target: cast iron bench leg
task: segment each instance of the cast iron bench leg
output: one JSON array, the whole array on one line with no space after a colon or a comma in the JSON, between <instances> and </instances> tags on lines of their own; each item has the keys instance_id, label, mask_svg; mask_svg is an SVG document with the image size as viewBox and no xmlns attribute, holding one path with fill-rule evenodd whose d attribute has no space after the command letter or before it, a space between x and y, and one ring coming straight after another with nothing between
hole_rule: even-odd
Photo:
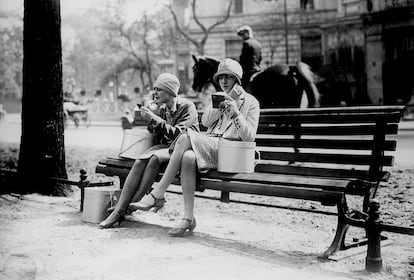
<instances>
[{"instance_id":1,"label":"cast iron bench leg","mask_svg":"<svg viewBox=\"0 0 414 280\"><path fill-rule=\"evenodd\" d=\"M220 201L225 203L229 203L230 201L230 193L226 191L221 191L221 194Z\"/></svg>"},{"instance_id":2,"label":"cast iron bench leg","mask_svg":"<svg viewBox=\"0 0 414 280\"><path fill-rule=\"evenodd\" d=\"M327 259L336 252L343 246L344 246L345 236L347 231L350 225L346 223L345 214L347 210L347 206L344 197L341 202L337 204L338 212L338 219L336 233L334 239L329 247L322 255L318 256L319 259Z\"/></svg>"}]
</instances>

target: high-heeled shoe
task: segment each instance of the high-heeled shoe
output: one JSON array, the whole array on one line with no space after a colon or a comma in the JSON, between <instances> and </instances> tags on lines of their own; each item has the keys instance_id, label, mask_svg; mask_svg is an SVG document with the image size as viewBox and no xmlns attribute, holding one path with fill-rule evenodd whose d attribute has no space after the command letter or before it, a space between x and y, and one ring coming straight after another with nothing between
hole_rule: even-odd
<instances>
[{"instance_id":1,"label":"high-heeled shoe","mask_svg":"<svg viewBox=\"0 0 414 280\"><path fill-rule=\"evenodd\" d=\"M113 212L103 221L97 226L102 229L110 228L114 227L114 226L117 222L119 227L121 224L125 219L125 213L120 211L120 212L117 213Z\"/></svg>"},{"instance_id":2,"label":"high-heeled shoe","mask_svg":"<svg viewBox=\"0 0 414 280\"><path fill-rule=\"evenodd\" d=\"M141 201L134 203L130 203L128 207L128 209L132 210L133 211L140 210L144 211L148 211L152 208L154 212L156 212L163 207L166 202L165 198L159 198L155 197L151 192L150 195L153 199L153 203L151 204L144 203L145 199L147 199L145 196Z\"/></svg>"},{"instance_id":3,"label":"high-heeled shoe","mask_svg":"<svg viewBox=\"0 0 414 280\"><path fill-rule=\"evenodd\" d=\"M175 227L168 231L168 235L175 237L183 237L187 230L189 231L189 234L193 233L194 230L196 226L196 220L195 218L191 219L183 218L182 220L189 222L187 223L189 224L185 227Z\"/></svg>"}]
</instances>

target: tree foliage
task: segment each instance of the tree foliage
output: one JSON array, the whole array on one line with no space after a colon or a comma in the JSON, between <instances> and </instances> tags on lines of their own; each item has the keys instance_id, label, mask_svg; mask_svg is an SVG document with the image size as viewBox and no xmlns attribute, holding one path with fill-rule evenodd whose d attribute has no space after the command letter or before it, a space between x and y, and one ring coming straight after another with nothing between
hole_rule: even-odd
<instances>
[{"instance_id":1,"label":"tree foliage","mask_svg":"<svg viewBox=\"0 0 414 280\"><path fill-rule=\"evenodd\" d=\"M127 22L122 9L122 1L118 1L111 6L107 8L102 20L102 32L104 32L104 44L108 49L105 51L119 54L113 66L111 71L107 72L103 81L105 82L112 77L118 76L122 73L128 71L139 76L142 84L152 86L154 77L158 74L158 60L170 57L173 53L176 41L171 19L164 9L152 14L145 12L137 19L129 23Z\"/></svg>"},{"instance_id":2,"label":"tree foliage","mask_svg":"<svg viewBox=\"0 0 414 280\"><path fill-rule=\"evenodd\" d=\"M79 15L74 15L64 20L63 33L66 36L62 38L63 44L63 80L74 79L76 82L76 87L87 90L96 89L100 87L100 82L105 75L105 72L110 71L111 67L114 63L113 54L105 52L105 43L102 37L101 24L99 20L100 14L94 10L88 10L85 14Z\"/></svg>"},{"instance_id":3,"label":"tree foliage","mask_svg":"<svg viewBox=\"0 0 414 280\"><path fill-rule=\"evenodd\" d=\"M23 36L22 23L20 19L13 15L2 15L1 19L9 22L9 25L3 25L0 29L0 100L6 98L21 98L22 93L22 71L23 49Z\"/></svg>"},{"instance_id":4,"label":"tree foliage","mask_svg":"<svg viewBox=\"0 0 414 280\"><path fill-rule=\"evenodd\" d=\"M132 19L125 14L125 0L116 1L108 1L102 6L92 8L82 15L72 16L64 21L64 30L67 35L63 40L63 68L64 80L74 78L77 83L76 87L84 89L99 88L103 89L109 85L115 84L115 92L119 85L120 81L126 82L134 87L138 85L152 87L154 77L159 74L158 62L163 59L173 57L177 38L170 12L164 7L160 5L156 11L146 11L139 13Z\"/></svg>"}]
</instances>

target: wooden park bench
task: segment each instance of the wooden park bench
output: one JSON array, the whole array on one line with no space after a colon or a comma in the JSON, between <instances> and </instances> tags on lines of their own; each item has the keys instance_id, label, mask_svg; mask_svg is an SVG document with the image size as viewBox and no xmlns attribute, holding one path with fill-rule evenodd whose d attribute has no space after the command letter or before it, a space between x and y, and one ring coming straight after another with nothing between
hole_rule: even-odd
<instances>
[{"instance_id":1,"label":"wooden park bench","mask_svg":"<svg viewBox=\"0 0 414 280\"><path fill-rule=\"evenodd\" d=\"M233 202L230 198L230 193L238 193L298 199L319 202L323 205L336 207L338 219L335 237L331 244L321 257L326 258L341 249L348 248L344 241L346 232L350 225L364 227L364 223L357 223L367 215L369 201L374 198L379 184L388 180L390 174L382 168L393 166L393 153L396 149L395 137L404 106L368 106L366 107L351 107L304 109L262 109L261 113L256 144L262 156L253 173L249 174L220 173L215 170L201 176L199 190L207 189L221 191L221 202ZM122 158L108 157L99 161L95 172L120 177L121 187L134 161ZM361 198L362 209L355 211L348 210L347 199L349 195Z\"/></svg>"}]
</instances>

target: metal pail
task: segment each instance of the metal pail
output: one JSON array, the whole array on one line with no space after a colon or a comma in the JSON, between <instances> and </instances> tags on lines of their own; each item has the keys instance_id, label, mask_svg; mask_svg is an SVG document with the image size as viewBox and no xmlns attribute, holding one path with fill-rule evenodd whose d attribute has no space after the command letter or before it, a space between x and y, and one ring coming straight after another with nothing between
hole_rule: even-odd
<instances>
[{"instance_id":1,"label":"metal pail","mask_svg":"<svg viewBox=\"0 0 414 280\"><path fill-rule=\"evenodd\" d=\"M223 140L221 139L218 144L218 165L217 169L219 172L236 173L253 173L256 163L255 159L256 147L256 143L254 142L233 141Z\"/></svg>"}]
</instances>

